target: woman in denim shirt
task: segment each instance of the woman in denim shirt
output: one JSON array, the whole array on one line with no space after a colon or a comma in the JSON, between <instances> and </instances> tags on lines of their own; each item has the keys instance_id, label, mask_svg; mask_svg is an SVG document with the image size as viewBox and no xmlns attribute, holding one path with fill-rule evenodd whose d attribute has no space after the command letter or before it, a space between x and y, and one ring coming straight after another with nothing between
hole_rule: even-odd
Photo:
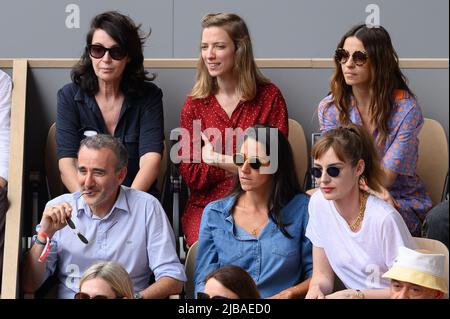
<instances>
[{"instance_id":1,"label":"woman in denim shirt","mask_svg":"<svg viewBox=\"0 0 450 319\"><path fill-rule=\"evenodd\" d=\"M195 283L197 292L203 291L205 277L213 270L226 265L236 265L242 267L252 276L263 298L303 298L307 291L312 270L311 242L304 236L308 220L308 210L309 196L302 192L296 177L292 152L288 141L278 129L257 125L245 131L244 140L240 152L234 155L233 160L239 168L238 179L230 196L210 203L205 209L201 221L196 260Z\"/></svg>"}]
</instances>

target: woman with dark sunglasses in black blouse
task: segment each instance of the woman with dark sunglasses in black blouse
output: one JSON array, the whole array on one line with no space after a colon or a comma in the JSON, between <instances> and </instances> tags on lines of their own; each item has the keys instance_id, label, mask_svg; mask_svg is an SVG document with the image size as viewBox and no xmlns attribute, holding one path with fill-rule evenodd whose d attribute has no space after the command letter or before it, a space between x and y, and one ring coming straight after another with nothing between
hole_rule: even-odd
<instances>
[{"instance_id":1,"label":"woman with dark sunglasses in black blouse","mask_svg":"<svg viewBox=\"0 0 450 319\"><path fill-rule=\"evenodd\" d=\"M114 11L110 11L99 14L93 18L86 40L86 46L78 64L71 71L72 83L65 85L57 94L56 138L58 163L63 183L70 192L78 191L77 174L77 152L82 139L95 134L109 134L119 139L125 146L129 154L128 171L123 184L158 196L156 181L159 171L164 137L162 99L162 92L152 81L155 76L149 76L144 68L143 44L147 37L141 34L140 25L136 25L130 17Z\"/></svg>"}]
</instances>

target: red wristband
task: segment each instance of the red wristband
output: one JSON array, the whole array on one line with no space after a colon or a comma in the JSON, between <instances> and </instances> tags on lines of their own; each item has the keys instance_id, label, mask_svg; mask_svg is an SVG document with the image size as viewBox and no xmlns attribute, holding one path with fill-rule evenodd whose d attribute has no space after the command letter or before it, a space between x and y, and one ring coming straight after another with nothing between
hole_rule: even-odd
<instances>
[{"instance_id":1,"label":"red wristband","mask_svg":"<svg viewBox=\"0 0 450 319\"><path fill-rule=\"evenodd\" d=\"M44 262L46 259L50 251L50 239L48 235L43 231L39 231L38 234L39 235L45 238L46 242L46 243L42 252L38 259L39 262Z\"/></svg>"},{"instance_id":2,"label":"red wristband","mask_svg":"<svg viewBox=\"0 0 450 319\"><path fill-rule=\"evenodd\" d=\"M40 230L36 233L39 235L45 238L49 238L50 240L50 238L47 233L41 230Z\"/></svg>"}]
</instances>

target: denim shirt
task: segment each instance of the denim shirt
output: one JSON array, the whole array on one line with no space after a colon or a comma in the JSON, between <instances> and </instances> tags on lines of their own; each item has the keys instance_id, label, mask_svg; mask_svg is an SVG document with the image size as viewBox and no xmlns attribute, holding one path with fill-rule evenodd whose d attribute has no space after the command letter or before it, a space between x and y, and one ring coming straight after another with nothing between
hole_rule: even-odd
<instances>
[{"instance_id":1,"label":"denim shirt","mask_svg":"<svg viewBox=\"0 0 450 319\"><path fill-rule=\"evenodd\" d=\"M288 225L286 229L293 239L286 238L270 217L268 223L263 229L257 238L251 235L234 223L232 216L232 208L236 200L236 196L231 196L212 202L205 208L201 222L196 259L195 280L196 293L204 290L204 278L214 270L226 265L237 265L246 270L253 278L263 298L270 297L307 279L312 273L312 246L309 239L305 237L305 233L308 220L308 210L309 196L304 194L298 194L281 210L282 222Z\"/></svg>"}]
</instances>

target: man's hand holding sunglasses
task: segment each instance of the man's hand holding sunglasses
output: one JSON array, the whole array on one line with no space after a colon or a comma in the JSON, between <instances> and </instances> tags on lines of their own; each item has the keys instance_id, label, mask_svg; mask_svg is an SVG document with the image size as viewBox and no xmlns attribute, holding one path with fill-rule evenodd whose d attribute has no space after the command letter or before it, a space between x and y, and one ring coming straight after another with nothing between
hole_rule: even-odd
<instances>
[{"instance_id":1,"label":"man's hand holding sunglasses","mask_svg":"<svg viewBox=\"0 0 450 319\"><path fill-rule=\"evenodd\" d=\"M71 216L72 212L72 208L70 204L66 202L61 204L48 207L44 210L42 218L40 223L41 227L41 231L45 232L51 239L55 233L59 230L67 226L67 221Z\"/></svg>"}]
</instances>

